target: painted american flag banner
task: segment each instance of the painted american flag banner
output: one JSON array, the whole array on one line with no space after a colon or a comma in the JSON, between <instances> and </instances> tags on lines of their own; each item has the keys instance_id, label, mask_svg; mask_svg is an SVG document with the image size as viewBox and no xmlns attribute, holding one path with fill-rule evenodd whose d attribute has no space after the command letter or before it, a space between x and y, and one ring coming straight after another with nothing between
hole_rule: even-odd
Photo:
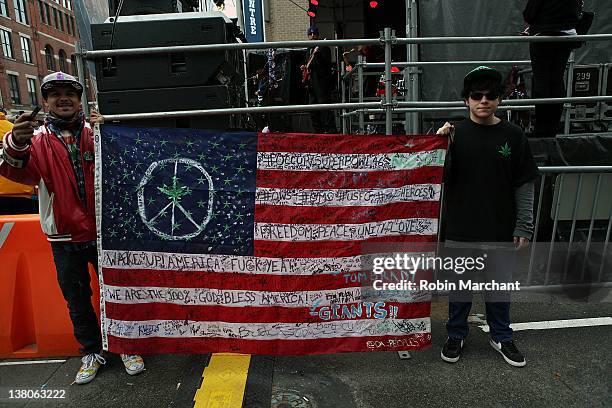
<instances>
[{"instance_id":1,"label":"painted american flag banner","mask_svg":"<svg viewBox=\"0 0 612 408\"><path fill-rule=\"evenodd\" d=\"M208 131L192 129L151 129L96 125L97 213L103 339L106 350L124 353L192 353L231 352L255 354L308 354L359 351L393 351L417 349L431 345L430 300L428 293L394 293L385 298L360 282L368 255L363 252L366 244L436 241L446 138L431 136L328 135Z\"/></svg>"}]
</instances>

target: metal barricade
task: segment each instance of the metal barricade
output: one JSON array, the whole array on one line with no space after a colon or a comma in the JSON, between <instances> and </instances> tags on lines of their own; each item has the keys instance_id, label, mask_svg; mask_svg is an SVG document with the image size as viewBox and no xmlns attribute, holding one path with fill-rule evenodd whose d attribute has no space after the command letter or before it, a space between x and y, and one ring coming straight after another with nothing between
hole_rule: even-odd
<instances>
[{"instance_id":1,"label":"metal barricade","mask_svg":"<svg viewBox=\"0 0 612 408\"><path fill-rule=\"evenodd\" d=\"M534 204L534 235L528 246L520 250L510 243L474 242L438 242L438 256L447 255L448 248L460 248L461 256L470 256L475 252L481 255L489 250L498 253L506 253L504 260L514 265L511 279L520 282L520 292L555 295L562 294L561 298L576 301L589 301L593 295L599 291L610 300L612 284L612 246L610 242L612 228L612 166L569 166L565 167L539 167L540 176L534 181L537 200ZM435 268L433 282L443 282L454 274ZM449 295L449 290L435 290L436 295ZM440 225L444 225L446 214L441 210ZM498 276L494 269L491 276Z\"/></svg>"},{"instance_id":2,"label":"metal barricade","mask_svg":"<svg viewBox=\"0 0 612 408\"><path fill-rule=\"evenodd\" d=\"M366 102L361 94L358 102L306 105L288 105L284 106L197 110L174 112L156 112L137 116L141 118L165 118L174 117L255 113L330 110L353 110L360 118L360 130L362 127L362 113L359 109L382 109L385 117L385 134L392 134L393 126L392 114L396 113L417 112L423 109L432 109L431 102L408 101L398 102L391 93L391 67L400 65L417 67L421 64L429 64L438 62L412 62L392 63L391 46L395 44L414 45L420 44L479 43L549 42L586 41L612 41L612 34L601 34L577 36L539 36L451 37L396 38L391 28L386 28L379 38L332 40L243 43L141 48L94 51L86 51L79 54L80 58L92 59L122 55L167 53L172 52L203 52L232 49L299 48L318 46L384 45L385 49L384 75L385 79L385 96L381 102ZM587 98L568 98L530 99L505 102L506 107L519 101L521 106L537 103L562 103L608 101L611 97L591 97ZM136 119L135 115L108 115L109 120ZM440 110L455 106L456 102L443 102L434 107ZM439 62L447 63L471 64L476 61ZM361 77L363 66L359 65L357 70ZM400 110L395 108L408 108L412 110ZM344 115L352 115L354 112L348 112ZM360 79L360 90L363 84ZM80 79L84 82L84 76Z\"/></svg>"},{"instance_id":3,"label":"metal barricade","mask_svg":"<svg viewBox=\"0 0 612 408\"><path fill-rule=\"evenodd\" d=\"M359 58L356 68L349 74L343 75L341 87L348 95L343 95L342 103L190 110L185 111L106 115L107 120L124 120L257 113L288 112L305 112L325 110L341 111L343 130L353 134L352 118L357 118L359 132L364 132L366 114L379 114L384 117L385 134L392 134L394 122L393 115L400 113L406 114L429 111L449 111L466 110L462 101L446 101L426 102L415 100L398 101L392 93L392 67L415 68L426 66L447 64L472 66L482 64L509 65L527 65L530 61L418 61L392 62L392 44L403 44L411 46L420 44L463 43L559 42L570 41L612 41L612 34L602 34L578 36L544 36L526 37L520 36L396 38L391 28L386 28L379 38L339 40L295 41L236 44L224 44L88 51L81 53L78 57L90 59L122 55L179 52L204 52L229 49L299 48L317 46L384 45L385 63L368 63ZM552 212L550 217L552 228L545 276L540 283L533 274L537 252L531 251L527 280L527 285L533 286L554 284L549 275L552 259L553 245L560 240L559 230L569 224L568 251L576 239L578 231L584 230L582 224L588 221L584 253L589 253L596 239L594 232L600 227L605 231L602 242L604 254L608 250L612 217L612 203L609 196L612 166L596 166L592 167L542 167L540 179L534 242L540 242L542 237L538 233L542 221L550 209L545 208L543 199L547 179L554 187ZM532 110L535 103L587 103L612 101L612 96L592 96L588 97L575 97L515 100L504 101L500 109ZM381 101L368 101L363 93L365 69L384 68L385 94ZM608 284L612 278L606 274L605 264L602 260L596 282ZM356 78L359 84L356 103L350 94L350 82ZM581 197L589 191L593 192L590 212L584 213L584 208L589 207ZM401 74L414 80L415 70ZM570 210L566 206L573 198L574 203ZM411 85L410 95L414 95L415 87ZM574 61L570 57L570 72Z\"/></svg>"},{"instance_id":4,"label":"metal barricade","mask_svg":"<svg viewBox=\"0 0 612 408\"><path fill-rule=\"evenodd\" d=\"M571 254L583 250L583 260L578 277L575 271L571 282L575 284L612 284L612 266L606 264L612 259L605 257L610 248L609 244L612 224L612 166L569 166L567 167L541 167L538 192L533 243L546 242L549 248L543 259L537 257L536 245L532 245L530 255L526 285L538 284L543 286L568 284L569 258ZM564 243L560 249L566 249L563 270L559 280L551 283L551 268L554 253L558 255L559 243ZM596 275L587 277L585 273L590 254L594 242L598 242L600 259ZM536 258L546 266L538 283L534 273ZM551 203L550 208L544 205L546 193L550 193ZM542 224L548 221L553 222L549 228L541 228ZM551 187L547 190L547 181ZM542 237L548 231L550 235ZM582 239L577 239L580 234Z\"/></svg>"}]
</instances>

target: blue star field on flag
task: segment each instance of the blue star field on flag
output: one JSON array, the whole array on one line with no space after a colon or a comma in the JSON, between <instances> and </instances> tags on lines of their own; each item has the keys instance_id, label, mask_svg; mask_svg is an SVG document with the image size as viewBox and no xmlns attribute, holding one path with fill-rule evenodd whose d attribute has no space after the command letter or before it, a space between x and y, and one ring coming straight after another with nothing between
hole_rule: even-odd
<instances>
[{"instance_id":1,"label":"blue star field on flag","mask_svg":"<svg viewBox=\"0 0 612 408\"><path fill-rule=\"evenodd\" d=\"M251 255L253 251L254 202L257 156L257 134L250 132L207 131L194 129L132 128L104 124L101 128L102 176L102 237L105 249L128 250L143 250L156 252L203 253Z\"/></svg>"}]
</instances>

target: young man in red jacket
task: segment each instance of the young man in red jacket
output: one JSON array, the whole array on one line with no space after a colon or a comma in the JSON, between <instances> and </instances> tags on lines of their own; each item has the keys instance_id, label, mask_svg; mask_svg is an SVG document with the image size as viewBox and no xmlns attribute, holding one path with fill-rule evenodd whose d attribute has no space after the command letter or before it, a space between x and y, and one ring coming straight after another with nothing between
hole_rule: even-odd
<instances>
[{"instance_id":1,"label":"young man in red jacket","mask_svg":"<svg viewBox=\"0 0 612 408\"><path fill-rule=\"evenodd\" d=\"M0 162L0 175L21 183L39 186L40 223L51 244L59 284L68 307L76 339L82 346L81 350L85 355L75 379L76 384L84 384L93 380L105 359L101 356L102 342L100 327L91 300L92 294L88 264L92 264L97 272L97 258L94 189L94 152L93 131L85 119L81 106L82 85L73 77L59 71L45 77L41 85L41 92L49 113L45 119L45 124L37 129L29 114L23 114L15 122L12 132L7 134L3 142L3 156ZM132 375L142 372L145 366L141 357L136 355L121 355L127 372Z\"/></svg>"}]
</instances>

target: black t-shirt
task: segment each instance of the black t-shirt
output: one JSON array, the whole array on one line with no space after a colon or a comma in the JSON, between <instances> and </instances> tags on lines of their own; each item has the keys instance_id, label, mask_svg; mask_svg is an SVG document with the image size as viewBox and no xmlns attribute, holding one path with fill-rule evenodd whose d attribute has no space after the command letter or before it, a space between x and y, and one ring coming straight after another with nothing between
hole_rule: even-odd
<instances>
[{"instance_id":1,"label":"black t-shirt","mask_svg":"<svg viewBox=\"0 0 612 408\"><path fill-rule=\"evenodd\" d=\"M516 214L514 193L516 189L526 182L532 181L539 173L524 133L519 127L503 120L495 125L481 125L467 119L456 124L454 139L449 148L449 159L445 186L446 206L446 239L459 241L502 242L512 241L516 220Z\"/></svg>"}]
</instances>

